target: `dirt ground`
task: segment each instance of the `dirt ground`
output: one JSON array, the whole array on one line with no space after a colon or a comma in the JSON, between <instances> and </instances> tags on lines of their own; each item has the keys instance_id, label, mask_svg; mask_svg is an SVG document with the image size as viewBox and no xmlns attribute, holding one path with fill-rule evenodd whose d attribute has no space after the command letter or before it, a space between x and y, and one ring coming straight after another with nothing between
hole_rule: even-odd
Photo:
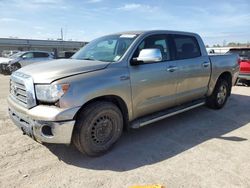
<instances>
[{"instance_id":1,"label":"dirt ground","mask_svg":"<svg viewBox=\"0 0 250 188\"><path fill-rule=\"evenodd\" d=\"M233 93L224 109L216 111L203 107L198 108L131 132L126 132L112 150L104 156L97 158L90 158L83 156L77 151L74 148L62 145L42 145L23 135L21 131L12 123L7 114L7 105L6 98L8 94L8 83L9 77L0 75L0 188L15 187L49 187L53 188L57 187L110 188L126 188L133 185L162 184L169 188L176 187L205 187L209 188L214 187L250 187L250 87L238 86L233 88Z\"/></svg>"}]
</instances>

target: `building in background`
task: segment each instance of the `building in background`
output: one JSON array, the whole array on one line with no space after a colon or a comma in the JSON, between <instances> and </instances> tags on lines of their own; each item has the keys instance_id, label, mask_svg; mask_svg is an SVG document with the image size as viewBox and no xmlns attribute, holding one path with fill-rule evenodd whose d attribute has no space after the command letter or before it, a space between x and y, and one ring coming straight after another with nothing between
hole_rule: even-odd
<instances>
[{"instance_id":1,"label":"building in background","mask_svg":"<svg viewBox=\"0 0 250 188\"><path fill-rule=\"evenodd\" d=\"M0 38L0 56L5 51L21 51L36 50L40 50L45 51L54 52L55 56L60 58L61 57L66 57L72 54L82 47L88 43L86 42L71 41L53 40L44 40L24 39L3 38Z\"/></svg>"}]
</instances>

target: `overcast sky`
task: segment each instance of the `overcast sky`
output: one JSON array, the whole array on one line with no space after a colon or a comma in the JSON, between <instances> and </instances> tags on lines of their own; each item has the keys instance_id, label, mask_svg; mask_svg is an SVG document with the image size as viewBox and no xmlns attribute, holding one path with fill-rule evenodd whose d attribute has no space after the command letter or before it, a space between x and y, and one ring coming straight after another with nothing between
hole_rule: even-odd
<instances>
[{"instance_id":1,"label":"overcast sky","mask_svg":"<svg viewBox=\"0 0 250 188\"><path fill-rule=\"evenodd\" d=\"M199 33L203 38L206 44L222 44L224 40L227 42L235 41L240 42L250 42L250 0L168 0L115 0L34 0L0 0L0 37L5 37L14 36L20 38L46 39L51 38L56 39L60 37L60 28L62 27L64 31L65 40L71 39L81 41L88 41L105 34L113 33L119 31L159 29L189 31Z\"/></svg>"}]
</instances>

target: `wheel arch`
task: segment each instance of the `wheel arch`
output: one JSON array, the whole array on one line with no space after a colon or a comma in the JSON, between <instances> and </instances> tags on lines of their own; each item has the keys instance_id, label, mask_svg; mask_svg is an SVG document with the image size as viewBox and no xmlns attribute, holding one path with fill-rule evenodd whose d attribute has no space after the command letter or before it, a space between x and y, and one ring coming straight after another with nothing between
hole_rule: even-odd
<instances>
[{"instance_id":1,"label":"wheel arch","mask_svg":"<svg viewBox=\"0 0 250 188\"><path fill-rule=\"evenodd\" d=\"M224 80L228 81L230 90L229 93L229 97L231 93L232 83L232 73L229 71L222 71L224 72L213 74L212 73L211 78L209 84L207 96L211 96L215 88L216 84L217 84L219 79L226 79Z\"/></svg>"},{"instance_id":2,"label":"wheel arch","mask_svg":"<svg viewBox=\"0 0 250 188\"><path fill-rule=\"evenodd\" d=\"M18 60L17 62L16 62L10 65L14 66L18 66L20 69L22 66Z\"/></svg>"},{"instance_id":3,"label":"wheel arch","mask_svg":"<svg viewBox=\"0 0 250 188\"><path fill-rule=\"evenodd\" d=\"M217 83L219 79L222 79L227 81L229 85L229 95L228 93L229 97L231 95L232 83L232 74L230 72L226 71L222 73L221 73L216 82Z\"/></svg>"},{"instance_id":4,"label":"wheel arch","mask_svg":"<svg viewBox=\"0 0 250 188\"><path fill-rule=\"evenodd\" d=\"M121 111L123 118L124 125L124 129L128 129L129 127L129 117L128 108L125 102L121 97L114 95L106 95L102 96L96 97L90 100L83 104L76 114L75 113L74 120L75 120L77 116L80 112L81 111L85 109L83 108L87 108L87 106L95 102L99 101L103 101L110 102L116 105Z\"/></svg>"}]
</instances>

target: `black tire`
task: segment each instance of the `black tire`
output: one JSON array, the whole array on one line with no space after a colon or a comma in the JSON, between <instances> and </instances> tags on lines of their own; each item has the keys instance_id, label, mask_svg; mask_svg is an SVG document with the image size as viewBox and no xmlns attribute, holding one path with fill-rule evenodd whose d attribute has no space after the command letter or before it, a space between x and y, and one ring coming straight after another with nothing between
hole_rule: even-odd
<instances>
[{"instance_id":1,"label":"black tire","mask_svg":"<svg viewBox=\"0 0 250 188\"><path fill-rule=\"evenodd\" d=\"M122 114L119 108L114 104L110 102L97 101L87 106L80 111L77 116L76 122L73 134L73 143L80 152L89 156L99 156L105 153L114 145L121 135L123 130L123 119Z\"/></svg>"},{"instance_id":2,"label":"black tire","mask_svg":"<svg viewBox=\"0 0 250 188\"><path fill-rule=\"evenodd\" d=\"M247 80L246 83L247 86L250 87L250 80Z\"/></svg>"},{"instance_id":3,"label":"black tire","mask_svg":"<svg viewBox=\"0 0 250 188\"><path fill-rule=\"evenodd\" d=\"M16 63L12 65L9 67L9 74L11 74L22 67L21 66L19 63Z\"/></svg>"},{"instance_id":4,"label":"black tire","mask_svg":"<svg viewBox=\"0 0 250 188\"><path fill-rule=\"evenodd\" d=\"M207 97L206 103L208 107L212 108L213 109L220 109L226 104L230 91L229 82L223 79L218 79L218 80L215 87L213 92L211 96Z\"/></svg>"}]
</instances>

